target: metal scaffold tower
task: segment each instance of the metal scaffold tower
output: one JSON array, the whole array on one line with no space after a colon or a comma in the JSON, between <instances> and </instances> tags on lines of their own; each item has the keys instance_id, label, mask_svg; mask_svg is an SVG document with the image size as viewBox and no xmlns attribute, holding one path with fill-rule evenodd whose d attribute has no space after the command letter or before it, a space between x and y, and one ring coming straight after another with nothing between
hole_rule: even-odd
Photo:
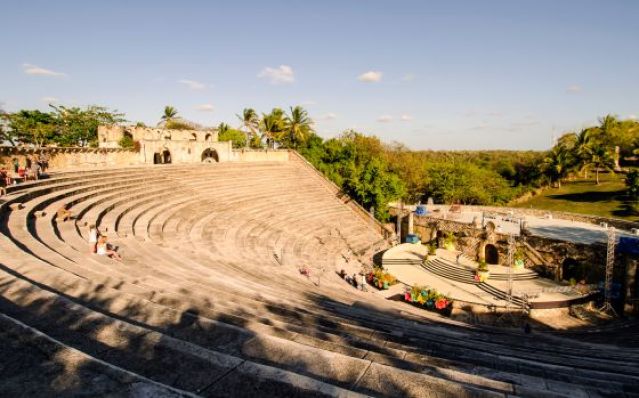
<instances>
[{"instance_id":1,"label":"metal scaffold tower","mask_svg":"<svg viewBox=\"0 0 639 398\"><path fill-rule=\"evenodd\" d=\"M607 253L606 258L605 279L604 304L600 310L604 312L608 312L617 315L612 305L612 290L614 266L616 241L616 232L614 227L608 227L607 232L608 237L607 244Z\"/></svg>"}]
</instances>

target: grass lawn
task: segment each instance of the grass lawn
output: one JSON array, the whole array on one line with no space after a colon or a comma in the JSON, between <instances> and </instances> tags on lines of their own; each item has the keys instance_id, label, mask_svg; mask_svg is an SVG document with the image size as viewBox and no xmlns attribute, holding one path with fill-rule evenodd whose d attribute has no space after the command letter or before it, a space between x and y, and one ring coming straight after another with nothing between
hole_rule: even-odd
<instances>
[{"instance_id":1,"label":"grass lawn","mask_svg":"<svg viewBox=\"0 0 639 398\"><path fill-rule=\"evenodd\" d=\"M562 211L625 219L633 221L639 221L639 213L631 207L630 203L625 195L625 187L623 175L616 175L612 173L600 173L600 185L595 184L594 174L587 180L564 181L561 188L550 188L545 190L539 195L533 197L527 201L516 205L516 207L527 207L555 211Z\"/></svg>"}]
</instances>

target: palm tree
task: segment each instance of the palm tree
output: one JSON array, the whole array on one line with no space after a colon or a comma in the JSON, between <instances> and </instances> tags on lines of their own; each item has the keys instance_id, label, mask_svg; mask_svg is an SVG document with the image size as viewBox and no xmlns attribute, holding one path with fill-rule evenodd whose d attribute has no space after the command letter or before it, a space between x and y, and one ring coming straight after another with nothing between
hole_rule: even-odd
<instances>
[{"instance_id":1,"label":"palm tree","mask_svg":"<svg viewBox=\"0 0 639 398\"><path fill-rule=\"evenodd\" d=\"M567 176L570 170L572 162L571 153L561 146L554 146L543 161L542 165L542 169L546 175L550 178L551 182L556 182L559 188L561 188L561 180Z\"/></svg>"},{"instance_id":2,"label":"palm tree","mask_svg":"<svg viewBox=\"0 0 639 398\"><path fill-rule=\"evenodd\" d=\"M177 115L178 114L177 109L172 106L165 106L163 115L161 118L163 121L168 122L174 119Z\"/></svg>"},{"instance_id":3,"label":"palm tree","mask_svg":"<svg viewBox=\"0 0 639 398\"><path fill-rule=\"evenodd\" d=\"M596 185L600 185L599 177L599 173L600 169L605 169L610 171L614 171L615 166L615 162L613 157L610 152L605 146L601 145L596 145L591 148L589 152L589 163L595 168L596 174Z\"/></svg>"},{"instance_id":4,"label":"palm tree","mask_svg":"<svg viewBox=\"0 0 639 398\"><path fill-rule=\"evenodd\" d=\"M260 128L262 132L263 137L265 137L267 141L267 146L273 147L275 139L279 137L282 131L284 131L285 125L284 113L282 109L278 108L274 108L269 114L262 114L262 119L260 122Z\"/></svg>"},{"instance_id":5,"label":"palm tree","mask_svg":"<svg viewBox=\"0 0 639 398\"><path fill-rule=\"evenodd\" d=\"M217 129L218 131L218 135L224 134L230 130L230 126L227 124L223 122L222 122L218 125Z\"/></svg>"},{"instance_id":6,"label":"palm tree","mask_svg":"<svg viewBox=\"0 0 639 398\"><path fill-rule=\"evenodd\" d=\"M576 141L574 147L575 157L579 165L580 171L582 171L584 179L588 179L588 171L590 164L589 160L591 156L590 154L593 147L597 145L597 138L598 130L591 128L581 129L581 131L576 137Z\"/></svg>"},{"instance_id":7,"label":"palm tree","mask_svg":"<svg viewBox=\"0 0 639 398\"><path fill-rule=\"evenodd\" d=\"M290 107L290 114L285 117L285 141L289 141L291 147L296 148L299 143L305 141L313 131L312 127L313 121L308 116L307 111L300 106Z\"/></svg>"},{"instance_id":8,"label":"palm tree","mask_svg":"<svg viewBox=\"0 0 639 398\"><path fill-rule=\"evenodd\" d=\"M251 141L253 136L257 135L257 133L259 126L259 117L254 109L250 108L244 108L242 115L236 114L236 115L242 124L241 128L245 128L247 136L247 145Z\"/></svg>"}]
</instances>

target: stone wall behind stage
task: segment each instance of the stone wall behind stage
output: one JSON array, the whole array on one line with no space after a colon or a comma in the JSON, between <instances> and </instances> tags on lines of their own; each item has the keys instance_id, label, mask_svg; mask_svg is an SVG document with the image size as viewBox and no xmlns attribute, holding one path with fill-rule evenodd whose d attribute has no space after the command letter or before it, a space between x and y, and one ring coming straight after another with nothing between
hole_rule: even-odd
<instances>
[{"instance_id":1,"label":"stone wall behind stage","mask_svg":"<svg viewBox=\"0 0 639 398\"><path fill-rule=\"evenodd\" d=\"M15 157L23 168L26 164L26 159L36 154L44 153L48 155L49 159L49 170L67 170L122 166L142 164L141 154L131 150L104 148L58 148L54 147L37 149L33 148L9 147L0 147L0 166L12 170L13 168L12 161Z\"/></svg>"}]
</instances>

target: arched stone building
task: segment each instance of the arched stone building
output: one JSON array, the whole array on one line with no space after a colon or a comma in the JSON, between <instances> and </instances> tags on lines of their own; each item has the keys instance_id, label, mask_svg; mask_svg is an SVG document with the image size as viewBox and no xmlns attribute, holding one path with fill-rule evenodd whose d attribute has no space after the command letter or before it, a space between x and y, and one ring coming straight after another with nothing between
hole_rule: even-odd
<instances>
[{"instance_id":1,"label":"arched stone building","mask_svg":"<svg viewBox=\"0 0 639 398\"><path fill-rule=\"evenodd\" d=\"M175 163L223 162L233 160L232 142L228 141L222 142L218 141L218 132L211 130L202 131L196 130L171 130L155 128L116 126L99 126L98 131L99 148L119 148L119 141L126 136L139 144L140 163L158 164Z\"/></svg>"}]
</instances>

